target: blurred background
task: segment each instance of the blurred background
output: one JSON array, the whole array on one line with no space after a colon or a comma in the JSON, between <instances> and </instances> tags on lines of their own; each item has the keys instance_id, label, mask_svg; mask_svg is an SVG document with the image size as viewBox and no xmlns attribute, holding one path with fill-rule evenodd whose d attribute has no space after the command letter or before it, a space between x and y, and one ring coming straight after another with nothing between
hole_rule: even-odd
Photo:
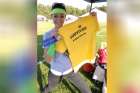
<instances>
[{"instance_id":1,"label":"blurred background","mask_svg":"<svg viewBox=\"0 0 140 93\"><path fill-rule=\"evenodd\" d=\"M107 10L108 12L107 29L107 33L108 53L108 62L109 60L108 67L108 82L107 86L108 90L108 93L140 93L140 73L139 75L140 67L140 55L139 57L140 49L140 42L139 44L140 38L140 11L139 13L140 7L140 1L138 0L109 0L108 2L108 6Z\"/></svg>"},{"instance_id":2,"label":"blurred background","mask_svg":"<svg viewBox=\"0 0 140 93\"><path fill-rule=\"evenodd\" d=\"M35 64L36 58L36 1L34 0L0 0L0 93L35 93L37 92L36 83L35 78L36 80L36 72L35 74L36 68Z\"/></svg>"}]
</instances>

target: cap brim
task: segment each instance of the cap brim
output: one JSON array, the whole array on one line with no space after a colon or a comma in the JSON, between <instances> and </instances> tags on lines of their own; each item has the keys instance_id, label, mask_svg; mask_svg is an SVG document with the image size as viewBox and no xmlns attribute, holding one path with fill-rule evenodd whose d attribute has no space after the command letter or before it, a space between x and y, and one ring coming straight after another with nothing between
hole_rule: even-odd
<instances>
[{"instance_id":1,"label":"cap brim","mask_svg":"<svg viewBox=\"0 0 140 93\"><path fill-rule=\"evenodd\" d=\"M64 9L58 8L56 8L52 10L51 14L66 14L66 11Z\"/></svg>"}]
</instances>

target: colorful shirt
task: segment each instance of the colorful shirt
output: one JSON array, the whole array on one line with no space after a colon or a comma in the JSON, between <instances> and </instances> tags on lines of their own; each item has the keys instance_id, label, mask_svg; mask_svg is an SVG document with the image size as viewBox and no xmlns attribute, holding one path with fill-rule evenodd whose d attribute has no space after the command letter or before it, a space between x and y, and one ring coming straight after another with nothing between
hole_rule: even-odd
<instances>
[{"instance_id":1,"label":"colorful shirt","mask_svg":"<svg viewBox=\"0 0 140 93\"><path fill-rule=\"evenodd\" d=\"M55 55L52 61L51 63L50 61L50 69L52 73L59 76L67 74L73 71L72 70L72 69L70 60L68 56L67 56L63 53L62 53L55 51ZM59 40L56 39L56 34L55 29L54 31L53 29L49 31L44 34L43 39L43 48L47 48L48 49L51 45L56 44Z\"/></svg>"}]
</instances>

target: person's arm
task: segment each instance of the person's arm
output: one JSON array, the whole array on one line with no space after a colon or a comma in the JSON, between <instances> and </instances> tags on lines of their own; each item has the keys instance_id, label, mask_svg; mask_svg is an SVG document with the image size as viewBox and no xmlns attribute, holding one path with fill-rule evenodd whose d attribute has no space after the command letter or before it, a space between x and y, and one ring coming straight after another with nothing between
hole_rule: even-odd
<instances>
[{"instance_id":1,"label":"person's arm","mask_svg":"<svg viewBox=\"0 0 140 93\"><path fill-rule=\"evenodd\" d=\"M44 52L43 56L46 62L50 63L52 61L53 57L49 55L48 55L47 51L48 53L48 49L46 48L44 48Z\"/></svg>"},{"instance_id":2,"label":"person's arm","mask_svg":"<svg viewBox=\"0 0 140 93\"><path fill-rule=\"evenodd\" d=\"M43 35L43 43L42 47L44 50L43 57L46 62L49 63L51 62L53 58L52 53L53 52L50 53L51 48L50 50L51 43L55 42L54 38L51 36L51 32L48 31L48 32ZM51 39L52 42L48 41ZM51 54L51 55L50 56L50 54Z\"/></svg>"}]
</instances>

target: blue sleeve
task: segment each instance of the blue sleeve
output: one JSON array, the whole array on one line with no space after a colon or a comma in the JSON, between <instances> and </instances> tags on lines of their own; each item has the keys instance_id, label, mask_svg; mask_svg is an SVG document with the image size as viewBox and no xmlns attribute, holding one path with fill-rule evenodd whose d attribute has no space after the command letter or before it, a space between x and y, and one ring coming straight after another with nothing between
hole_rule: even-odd
<instances>
[{"instance_id":1,"label":"blue sleeve","mask_svg":"<svg viewBox=\"0 0 140 93\"><path fill-rule=\"evenodd\" d=\"M43 46L41 47L45 48L49 48L48 47L56 42L57 42L57 40L55 36L51 36L51 34L50 33L46 33L45 35L44 33L43 40Z\"/></svg>"}]
</instances>

